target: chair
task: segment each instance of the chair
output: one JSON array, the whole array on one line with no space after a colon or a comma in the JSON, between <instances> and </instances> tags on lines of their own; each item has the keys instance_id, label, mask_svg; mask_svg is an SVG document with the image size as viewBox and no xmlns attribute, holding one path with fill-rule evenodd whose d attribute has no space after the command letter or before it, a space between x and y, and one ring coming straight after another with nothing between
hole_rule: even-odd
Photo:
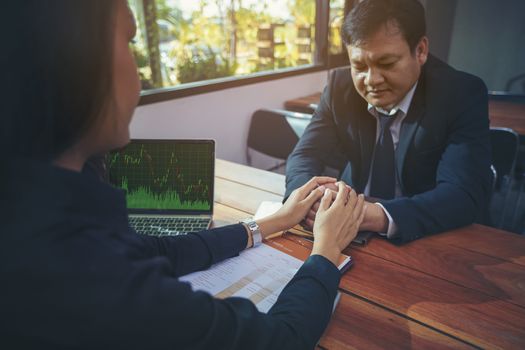
<instances>
[{"instance_id":1,"label":"chair","mask_svg":"<svg viewBox=\"0 0 525 350\"><path fill-rule=\"evenodd\" d=\"M508 91L513 91L513 87L515 86L516 87L516 91L519 91L519 93L525 93L525 73L522 73L510 79L506 84L505 90Z\"/></svg>"},{"instance_id":2,"label":"chair","mask_svg":"<svg viewBox=\"0 0 525 350\"><path fill-rule=\"evenodd\" d=\"M516 180L518 184L517 193L517 198L516 203L514 207L512 218L512 229L514 232L518 232L525 235L525 167L525 144L522 138L521 143L520 151L518 154L517 162L515 171L516 175Z\"/></svg>"},{"instance_id":3,"label":"chair","mask_svg":"<svg viewBox=\"0 0 525 350\"><path fill-rule=\"evenodd\" d=\"M495 191L496 187L496 182L498 178L497 172L494 166L495 165L491 165L490 170L491 168L492 178L492 189L491 193L492 195Z\"/></svg>"},{"instance_id":4,"label":"chair","mask_svg":"<svg viewBox=\"0 0 525 350\"><path fill-rule=\"evenodd\" d=\"M520 232L521 234L525 234L525 209L525 205L522 205L523 198L525 195L525 174L521 174L519 181L519 186L516 203L514 207L512 218L512 230L516 232ZM523 206L524 208L520 208Z\"/></svg>"},{"instance_id":5,"label":"chair","mask_svg":"<svg viewBox=\"0 0 525 350\"><path fill-rule=\"evenodd\" d=\"M514 130L507 128L502 128L492 127L490 130L490 134L492 150L492 164L495 169L497 174L494 189L503 195L503 201L500 218L497 226L502 227L509 195L511 189L519 146L519 136Z\"/></svg>"},{"instance_id":6,"label":"chair","mask_svg":"<svg viewBox=\"0 0 525 350\"><path fill-rule=\"evenodd\" d=\"M292 151L308 125L313 115L301 113L277 109L258 109L252 116L247 143L247 160L249 165L252 165L252 156L249 149L259 152L268 156L282 160L279 164L266 169L270 171L276 170L284 165L288 156Z\"/></svg>"}]
</instances>

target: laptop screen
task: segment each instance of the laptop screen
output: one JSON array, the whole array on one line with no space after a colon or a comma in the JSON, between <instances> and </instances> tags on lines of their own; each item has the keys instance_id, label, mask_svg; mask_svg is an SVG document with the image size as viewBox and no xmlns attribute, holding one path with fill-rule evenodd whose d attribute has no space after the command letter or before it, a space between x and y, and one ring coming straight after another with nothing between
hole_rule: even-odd
<instances>
[{"instance_id":1,"label":"laptop screen","mask_svg":"<svg viewBox=\"0 0 525 350\"><path fill-rule=\"evenodd\" d=\"M215 145L213 140L132 140L125 148L112 152L108 158L108 168L109 180L113 185L122 189L126 192L127 205L130 212L141 213L164 213L211 214L213 207Z\"/></svg>"}]
</instances>

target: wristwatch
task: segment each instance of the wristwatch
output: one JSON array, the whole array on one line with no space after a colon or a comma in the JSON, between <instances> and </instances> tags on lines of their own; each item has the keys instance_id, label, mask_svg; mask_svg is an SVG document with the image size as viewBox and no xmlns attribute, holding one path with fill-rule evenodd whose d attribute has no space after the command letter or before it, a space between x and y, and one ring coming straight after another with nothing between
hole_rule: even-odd
<instances>
[{"instance_id":1,"label":"wristwatch","mask_svg":"<svg viewBox=\"0 0 525 350\"><path fill-rule=\"evenodd\" d=\"M253 219L249 218L241 221L239 222L246 225L250 231L252 238L253 243L252 247L255 247L261 244L262 240L262 236L258 225Z\"/></svg>"}]
</instances>

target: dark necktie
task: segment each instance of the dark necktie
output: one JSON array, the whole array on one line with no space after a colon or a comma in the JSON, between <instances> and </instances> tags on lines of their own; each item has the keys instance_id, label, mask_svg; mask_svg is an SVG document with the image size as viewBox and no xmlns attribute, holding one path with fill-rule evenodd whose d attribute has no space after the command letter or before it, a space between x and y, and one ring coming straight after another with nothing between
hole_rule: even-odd
<instances>
[{"instance_id":1,"label":"dark necktie","mask_svg":"<svg viewBox=\"0 0 525 350\"><path fill-rule=\"evenodd\" d=\"M390 128L397 115L397 113L391 116L385 115L387 114L378 113L380 128L380 134L375 148L372 166L372 175L370 185L370 196L383 199L391 199L395 197L395 159L394 146Z\"/></svg>"}]
</instances>

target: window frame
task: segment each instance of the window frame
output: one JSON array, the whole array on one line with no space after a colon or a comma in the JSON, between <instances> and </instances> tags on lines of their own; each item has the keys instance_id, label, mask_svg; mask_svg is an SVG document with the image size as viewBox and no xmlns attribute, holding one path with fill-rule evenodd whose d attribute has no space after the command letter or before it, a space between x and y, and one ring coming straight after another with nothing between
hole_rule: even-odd
<instances>
[{"instance_id":1,"label":"window frame","mask_svg":"<svg viewBox=\"0 0 525 350\"><path fill-rule=\"evenodd\" d=\"M138 106L168 101L180 98L202 94L237 87L290 77L324 71L341 66L348 65L348 58L344 50L341 54L331 55L328 53L329 45L329 27L330 5L329 1L323 0L316 0L315 41L314 63L312 64L253 73L248 75L227 77L182 84L171 87L142 90ZM352 7L355 0L345 0L344 13L346 15Z\"/></svg>"}]
</instances>

